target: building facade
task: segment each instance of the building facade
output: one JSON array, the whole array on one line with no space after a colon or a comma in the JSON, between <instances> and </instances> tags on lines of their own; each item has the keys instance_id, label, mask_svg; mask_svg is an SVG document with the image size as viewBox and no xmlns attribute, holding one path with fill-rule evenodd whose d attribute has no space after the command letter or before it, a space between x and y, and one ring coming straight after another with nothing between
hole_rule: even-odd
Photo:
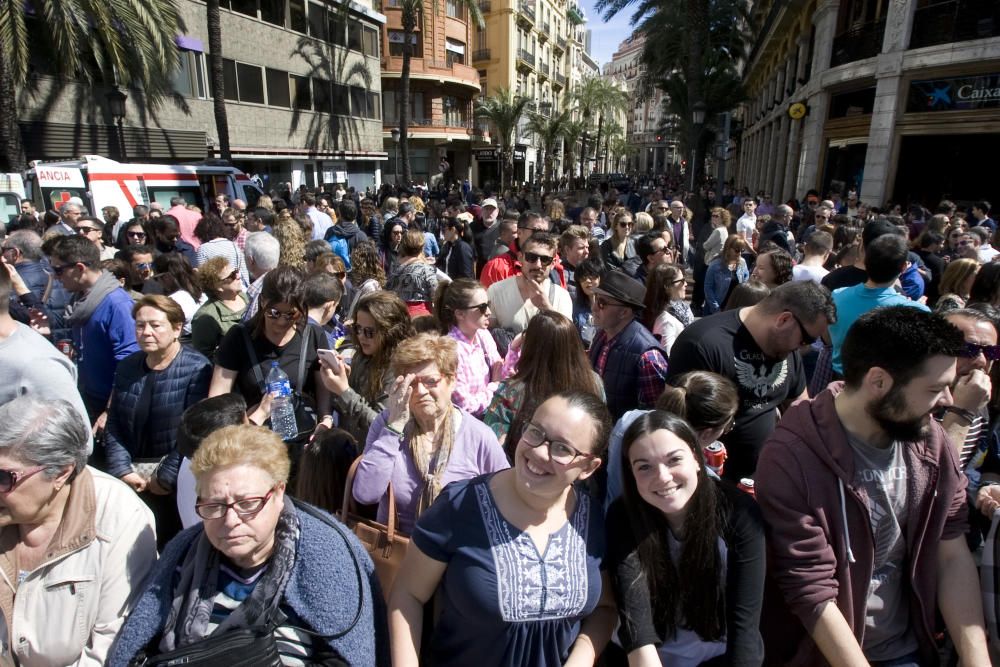
<instances>
[{"instance_id":1,"label":"building facade","mask_svg":"<svg viewBox=\"0 0 1000 667\"><path fill-rule=\"evenodd\" d=\"M964 206L983 197L997 201L1000 189L987 164L1000 147L1000 4L991 0L765 0L754 7L763 26L759 42L746 65L745 80L751 100L742 110L744 129L739 142L736 184L767 192L780 200L803 196L810 188L824 193L858 191L862 200L877 206L889 202L920 203L932 209L941 198L949 198Z\"/></svg>"},{"instance_id":2,"label":"building facade","mask_svg":"<svg viewBox=\"0 0 1000 667\"><path fill-rule=\"evenodd\" d=\"M472 146L481 136L473 115L474 100L480 92L480 75L472 65L470 18L466 9L451 1L437 2L426 0L424 4L424 22L418 25L411 43L410 92L408 132L411 173L414 182L434 185L440 177L460 180L471 177ZM387 177L391 182L401 167L396 166L399 147L392 139L391 130L399 127L399 97L404 37L398 0L389 0L383 8L387 18L382 37L383 144L390 157Z\"/></svg>"},{"instance_id":3,"label":"building facade","mask_svg":"<svg viewBox=\"0 0 1000 667\"><path fill-rule=\"evenodd\" d=\"M260 178L266 191L286 182L314 187L339 181L362 189L378 185L387 155L382 146L382 108L379 63L383 15L361 2L338 3L307 0L221 0L223 55L226 105L233 165ZM116 129L106 90L54 76L44 53L34 53L32 83L19 100L22 135L28 160L56 160L94 153L126 161L161 163L192 162L218 156L218 141L208 72L206 7L202 1L178 0L179 13L187 32L174 38L181 58L173 83L177 96L154 110L144 103L140 90L127 90L126 115ZM39 20L30 16L31 30L44 29Z\"/></svg>"}]
</instances>

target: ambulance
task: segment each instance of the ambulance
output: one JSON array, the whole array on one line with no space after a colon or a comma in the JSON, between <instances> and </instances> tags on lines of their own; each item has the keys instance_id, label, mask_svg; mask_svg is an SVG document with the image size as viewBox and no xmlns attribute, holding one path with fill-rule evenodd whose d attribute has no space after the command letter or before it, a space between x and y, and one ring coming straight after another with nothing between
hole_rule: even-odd
<instances>
[{"instance_id":1,"label":"ambulance","mask_svg":"<svg viewBox=\"0 0 1000 667\"><path fill-rule=\"evenodd\" d=\"M0 223L9 223L15 220L20 214L20 206L22 199L26 199L26 192L21 174L11 173L0 173Z\"/></svg>"},{"instance_id":2,"label":"ambulance","mask_svg":"<svg viewBox=\"0 0 1000 667\"><path fill-rule=\"evenodd\" d=\"M181 165L164 165L118 162L104 157L88 155L74 160L46 162L35 161L25 175L25 184L38 210L56 210L73 198L79 198L91 214L99 217L103 208L109 206L117 207L123 220L131 219L133 206L159 202L165 210L171 208L170 199L182 196L188 204L208 212L216 196L224 193L232 199L241 199L252 209L263 192L246 174L223 161L210 161Z\"/></svg>"}]
</instances>

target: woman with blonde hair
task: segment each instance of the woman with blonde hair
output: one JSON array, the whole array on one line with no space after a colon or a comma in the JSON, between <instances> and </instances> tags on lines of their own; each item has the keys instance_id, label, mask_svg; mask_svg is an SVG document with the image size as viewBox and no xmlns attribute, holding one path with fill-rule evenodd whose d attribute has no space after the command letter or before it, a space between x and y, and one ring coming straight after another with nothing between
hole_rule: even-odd
<instances>
[{"instance_id":1,"label":"woman with blonde hair","mask_svg":"<svg viewBox=\"0 0 1000 667\"><path fill-rule=\"evenodd\" d=\"M638 234L642 234L654 230L654 221L652 216L645 212L638 212L635 217L635 222L634 233Z\"/></svg>"},{"instance_id":2,"label":"woman with blonde hair","mask_svg":"<svg viewBox=\"0 0 1000 667\"><path fill-rule=\"evenodd\" d=\"M705 301L704 314L707 315L721 311L732 290L739 284L746 282L750 276L748 268L741 254L749 248L747 242L737 235L732 235L726 239L721 253L708 267L705 280Z\"/></svg>"},{"instance_id":3,"label":"woman with blonde hair","mask_svg":"<svg viewBox=\"0 0 1000 667\"><path fill-rule=\"evenodd\" d=\"M703 243L704 259L706 265L711 265L712 261L717 257L722 250L724 244L729 235L729 227L731 220L730 212L721 207L716 207L711 210L710 223L712 227L712 231L708 239Z\"/></svg>"},{"instance_id":4,"label":"woman with blonde hair","mask_svg":"<svg viewBox=\"0 0 1000 667\"><path fill-rule=\"evenodd\" d=\"M214 257L207 260L199 269L196 276L203 293L208 299L193 315L191 321L191 345L209 359L213 359L217 347L230 328L241 321L247 306L247 299L242 287L239 271L224 257Z\"/></svg>"},{"instance_id":5,"label":"woman with blonde hair","mask_svg":"<svg viewBox=\"0 0 1000 667\"><path fill-rule=\"evenodd\" d=\"M287 211L282 211L272 225L272 234L279 242L280 246L279 265L290 266L305 270L305 255L306 237L302 230L300 223Z\"/></svg>"},{"instance_id":6,"label":"woman with blonde hair","mask_svg":"<svg viewBox=\"0 0 1000 667\"><path fill-rule=\"evenodd\" d=\"M939 290L941 295L935 306L935 311L941 313L949 310L965 308L970 296L971 290L980 267L975 259L961 258L953 259L947 266L940 281Z\"/></svg>"}]
</instances>

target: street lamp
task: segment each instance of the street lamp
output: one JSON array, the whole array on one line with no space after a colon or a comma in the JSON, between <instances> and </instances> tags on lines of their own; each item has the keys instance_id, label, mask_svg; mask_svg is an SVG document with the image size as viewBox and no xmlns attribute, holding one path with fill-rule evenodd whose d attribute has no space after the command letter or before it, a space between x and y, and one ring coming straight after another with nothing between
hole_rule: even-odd
<instances>
[{"instance_id":1,"label":"street lamp","mask_svg":"<svg viewBox=\"0 0 1000 667\"><path fill-rule=\"evenodd\" d=\"M123 161L127 159L124 137L123 122L126 115L126 109L127 95L115 85L106 93L106 97L113 122L117 127L118 158Z\"/></svg>"},{"instance_id":2,"label":"street lamp","mask_svg":"<svg viewBox=\"0 0 1000 667\"><path fill-rule=\"evenodd\" d=\"M692 106L693 136L691 149L692 157L690 164L690 189L693 193L695 189L695 179L697 148L705 118L706 110L706 106L703 101L699 100Z\"/></svg>"},{"instance_id":3,"label":"street lamp","mask_svg":"<svg viewBox=\"0 0 1000 667\"><path fill-rule=\"evenodd\" d=\"M398 176L399 167L398 158L399 148L400 132L398 128L393 128L391 131L391 137L394 144L394 182L397 187L399 183Z\"/></svg>"}]
</instances>

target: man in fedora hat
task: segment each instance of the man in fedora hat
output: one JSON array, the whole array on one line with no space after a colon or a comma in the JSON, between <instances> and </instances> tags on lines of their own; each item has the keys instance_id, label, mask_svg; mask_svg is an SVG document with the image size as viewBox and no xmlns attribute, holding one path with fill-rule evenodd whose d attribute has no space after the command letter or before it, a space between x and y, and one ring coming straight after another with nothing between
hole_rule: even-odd
<instances>
[{"instance_id":1,"label":"man in fedora hat","mask_svg":"<svg viewBox=\"0 0 1000 667\"><path fill-rule=\"evenodd\" d=\"M612 270L603 276L595 294L592 312L594 324L599 330L590 348L590 360L596 372L603 380L609 410L616 420L629 410L652 407L664 389L668 368L667 360L662 347L636 316L644 308L645 287L621 271Z\"/></svg>"}]
</instances>

